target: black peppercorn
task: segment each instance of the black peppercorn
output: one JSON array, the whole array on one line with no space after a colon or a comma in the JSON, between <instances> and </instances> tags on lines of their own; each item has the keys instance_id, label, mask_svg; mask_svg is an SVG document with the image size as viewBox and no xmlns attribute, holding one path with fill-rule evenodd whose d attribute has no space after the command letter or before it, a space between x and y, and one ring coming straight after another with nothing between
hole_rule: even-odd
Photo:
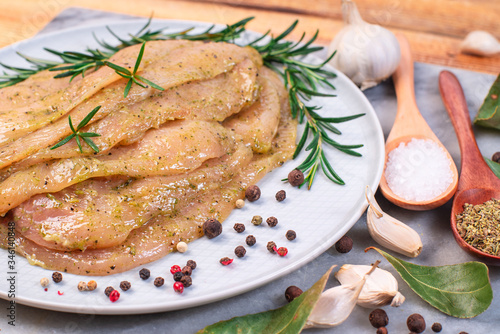
<instances>
[{"instance_id":1,"label":"black peppercorn","mask_svg":"<svg viewBox=\"0 0 500 334\"><path fill-rule=\"evenodd\" d=\"M301 185L304 181L304 176L301 170L295 169L288 174L288 181L293 187Z\"/></svg>"},{"instance_id":2,"label":"black peppercorn","mask_svg":"<svg viewBox=\"0 0 500 334\"><path fill-rule=\"evenodd\" d=\"M126 291L130 289L131 287L131 283L128 281L123 281L120 283L120 287L122 291Z\"/></svg>"},{"instance_id":3,"label":"black peppercorn","mask_svg":"<svg viewBox=\"0 0 500 334\"><path fill-rule=\"evenodd\" d=\"M281 190L276 193L275 197L278 202L281 202L286 199L286 192L283 190Z\"/></svg>"},{"instance_id":4,"label":"black peppercorn","mask_svg":"<svg viewBox=\"0 0 500 334\"><path fill-rule=\"evenodd\" d=\"M387 326L387 325L389 321L388 317L386 313L383 309L376 309L371 312L369 316L369 320L372 326L376 328L384 327Z\"/></svg>"},{"instance_id":5,"label":"black peppercorn","mask_svg":"<svg viewBox=\"0 0 500 334\"><path fill-rule=\"evenodd\" d=\"M286 233L286 236L287 240L291 241L295 239L296 237L296 232L292 230L288 230Z\"/></svg>"},{"instance_id":6,"label":"black peppercorn","mask_svg":"<svg viewBox=\"0 0 500 334\"><path fill-rule=\"evenodd\" d=\"M160 287L164 285L164 278L160 277L157 277L156 279L155 277L154 284L156 287Z\"/></svg>"},{"instance_id":7,"label":"black peppercorn","mask_svg":"<svg viewBox=\"0 0 500 334\"><path fill-rule=\"evenodd\" d=\"M241 233L245 231L245 225L240 223L236 223L233 227L236 232Z\"/></svg>"},{"instance_id":8,"label":"black peppercorn","mask_svg":"<svg viewBox=\"0 0 500 334\"><path fill-rule=\"evenodd\" d=\"M340 253L346 253L350 252L353 246L353 242L351 238L345 235L338 241L337 242L335 245L336 250Z\"/></svg>"},{"instance_id":9,"label":"black peppercorn","mask_svg":"<svg viewBox=\"0 0 500 334\"><path fill-rule=\"evenodd\" d=\"M232 263L233 261L234 260L228 257L224 257L222 258L221 258L219 262L223 265L226 266Z\"/></svg>"},{"instance_id":10,"label":"black peppercorn","mask_svg":"<svg viewBox=\"0 0 500 334\"><path fill-rule=\"evenodd\" d=\"M192 268L191 267L187 265L182 268L181 273L184 275L191 276L192 272Z\"/></svg>"},{"instance_id":11,"label":"black peppercorn","mask_svg":"<svg viewBox=\"0 0 500 334\"><path fill-rule=\"evenodd\" d=\"M303 292L299 287L295 286L292 285L287 288L285 292L285 297L288 302L290 302L294 300L296 298L300 296Z\"/></svg>"},{"instance_id":12,"label":"black peppercorn","mask_svg":"<svg viewBox=\"0 0 500 334\"><path fill-rule=\"evenodd\" d=\"M426 326L426 324L424 318L419 314L413 314L408 317L407 321L407 325L409 330L417 333L421 333L425 330Z\"/></svg>"},{"instance_id":13,"label":"black peppercorn","mask_svg":"<svg viewBox=\"0 0 500 334\"><path fill-rule=\"evenodd\" d=\"M104 292L107 297L109 297L111 293L111 292L115 290L113 287L109 286L105 289L105 291Z\"/></svg>"},{"instance_id":14,"label":"black peppercorn","mask_svg":"<svg viewBox=\"0 0 500 334\"><path fill-rule=\"evenodd\" d=\"M192 278L189 276L184 275L181 279L180 281L183 285L184 287L188 287L192 285Z\"/></svg>"},{"instance_id":15,"label":"black peppercorn","mask_svg":"<svg viewBox=\"0 0 500 334\"><path fill-rule=\"evenodd\" d=\"M500 163L500 152L495 152L497 153L494 153L491 160L495 162Z\"/></svg>"},{"instance_id":16,"label":"black peppercorn","mask_svg":"<svg viewBox=\"0 0 500 334\"><path fill-rule=\"evenodd\" d=\"M197 263L193 260L188 260L186 265L190 267L192 268L190 269L194 269L192 270L196 269L197 265Z\"/></svg>"},{"instance_id":17,"label":"black peppercorn","mask_svg":"<svg viewBox=\"0 0 500 334\"><path fill-rule=\"evenodd\" d=\"M468 332L462 331L458 334L468 334Z\"/></svg>"},{"instance_id":18,"label":"black peppercorn","mask_svg":"<svg viewBox=\"0 0 500 334\"><path fill-rule=\"evenodd\" d=\"M144 268L140 270L139 273L140 278L144 280L148 279L150 276L150 271L151 270Z\"/></svg>"},{"instance_id":19,"label":"black peppercorn","mask_svg":"<svg viewBox=\"0 0 500 334\"><path fill-rule=\"evenodd\" d=\"M266 221L267 223L270 227L275 227L278 223L278 219L276 217L272 216L268 218L267 219Z\"/></svg>"},{"instance_id":20,"label":"black peppercorn","mask_svg":"<svg viewBox=\"0 0 500 334\"><path fill-rule=\"evenodd\" d=\"M61 273L59 272L55 272L52 274L52 278L55 283L58 283L62 281L63 277Z\"/></svg>"},{"instance_id":21,"label":"black peppercorn","mask_svg":"<svg viewBox=\"0 0 500 334\"><path fill-rule=\"evenodd\" d=\"M438 322L434 323L431 327L432 331L436 332L437 333L442 331L442 325L439 323Z\"/></svg>"},{"instance_id":22,"label":"black peppercorn","mask_svg":"<svg viewBox=\"0 0 500 334\"><path fill-rule=\"evenodd\" d=\"M256 241L256 238L252 235L250 235L246 237L246 243L248 246L252 246L255 245Z\"/></svg>"},{"instance_id":23,"label":"black peppercorn","mask_svg":"<svg viewBox=\"0 0 500 334\"><path fill-rule=\"evenodd\" d=\"M255 185L251 185L246 189L245 194L246 199L251 202L257 201L260 197L261 196L261 192L259 187Z\"/></svg>"},{"instance_id":24,"label":"black peppercorn","mask_svg":"<svg viewBox=\"0 0 500 334\"><path fill-rule=\"evenodd\" d=\"M246 253L246 249L242 246L237 246L234 251L236 256L240 258L245 256Z\"/></svg>"},{"instance_id":25,"label":"black peppercorn","mask_svg":"<svg viewBox=\"0 0 500 334\"><path fill-rule=\"evenodd\" d=\"M387 328L385 327L380 327L379 329L378 327L376 334L388 334Z\"/></svg>"},{"instance_id":26,"label":"black peppercorn","mask_svg":"<svg viewBox=\"0 0 500 334\"><path fill-rule=\"evenodd\" d=\"M267 247L268 251L274 254L275 252L274 248L276 248L276 244L272 241L270 241L267 243Z\"/></svg>"},{"instance_id":27,"label":"black peppercorn","mask_svg":"<svg viewBox=\"0 0 500 334\"><path fill-rule=\"evenodd\" d=\"M175 281L180 281L181 279L184 275L183 276L182 272L175 272L173 275L174 282Z\"/></svg>"},{"instance_id":28,"label":"black peppercorn","mask_svg":"<svg viewBox=\"0 0 500 334\"><path fill-rule=\"evenodd\" d=\"M203 231L206 236L210 239L214 238L216 237L222 233L222 227L221 223L217 220L212 218L209 218L204 222L203 227Z\"/></svg>"}]
</instances>

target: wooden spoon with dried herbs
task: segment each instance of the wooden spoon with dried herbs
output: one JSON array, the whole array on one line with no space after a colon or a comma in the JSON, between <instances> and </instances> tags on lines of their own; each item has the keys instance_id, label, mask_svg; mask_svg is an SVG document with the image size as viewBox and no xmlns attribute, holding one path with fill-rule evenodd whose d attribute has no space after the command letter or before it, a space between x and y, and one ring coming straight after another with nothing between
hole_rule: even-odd
<instances>
[{"instance_id":1,"label":"wooden spoon with dried herbs","mask_svg":"<svg viewBox=\"0 0 500 334\"><path fill-rule=\"evenodd\" d=\"M461 86L457 78L451 72L441 71L439 78L439 83L441 95L456 132L461 152L461 172L457 190L453 203L451 217L451 228L456 240L462 248L491 264L500 265L500 244L497 237L500 233L497 219L500 215L500 208L493 199L500 200L500 180L491 170L486 163L476 143L470 119L467 103ZM473 215L470 210L464 210L465 204L478 205L477 210L485 210L479 215ZM481 244L481 251L470 244Z\"/></svg>"}]
</instances>

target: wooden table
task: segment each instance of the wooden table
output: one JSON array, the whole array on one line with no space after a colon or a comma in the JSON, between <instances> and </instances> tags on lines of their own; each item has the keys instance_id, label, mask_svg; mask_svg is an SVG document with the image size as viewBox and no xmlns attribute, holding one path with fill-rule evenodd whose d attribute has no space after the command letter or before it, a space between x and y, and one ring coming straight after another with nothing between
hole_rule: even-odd
<instances>
[{"instance_id":1,"label":"wooden table","mask_svg":"<svg viewBox=\"0 0 500 334\"><path fill-rule=\"evenodd\" d=\"M335 35L343 27L339 0L201 0L183 1L161 0L31 0L4 1L0 1L0 47L28 38L34 35L55 16L67 7L76 6L149 17L154 12L154 17L161 18L195 20L226 24L235 22L245 17L256 16L247 28L263 33L269 28L274 32L281 32L297 18L301 21L292 37L299 38L300 33L304 31L311 36L319 28L318 44L327 45ZM461 54L459 50L460 42L468 32L475 30L486 30L500 38L500 1L492 0L420 0L416 1L404 0L356 0L361 14L367 21L384 25L392 30L405 33L411 44L415 61L450 66L488 73L496 74L500 73L500 56L485 58Z\"/></svg>"}]
</instances>

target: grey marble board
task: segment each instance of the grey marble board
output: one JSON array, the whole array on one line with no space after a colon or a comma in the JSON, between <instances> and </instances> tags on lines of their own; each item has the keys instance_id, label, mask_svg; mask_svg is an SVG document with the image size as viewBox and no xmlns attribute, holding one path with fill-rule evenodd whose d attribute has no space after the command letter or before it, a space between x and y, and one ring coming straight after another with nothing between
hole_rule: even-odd
<instances>
[{"instance_id":1,"label":"grey marble board","mask_svg":"<svg viewBox=\"0 0 500 334\"><path fill-rule=\"evenodd\" d=\"M354 242L354 249L348 254L340 254L332 247L317 258L293 273L281 278L253 291L222 301L179 311L142 315L112 316L86 315L56 312L17 305L16 327L7 326L7 321L1 312L0 328L2 333L52 333L56 334L83 333L193 333L210 324L236 316L263 311L279 307L285 304L284 291L291 284L307 289L333 264L340 266L345 263L358 264L369 264L382 257L375 252L364 253L364 248L375 245L366 228L366 218L364 214L348 233ZM450 70L457 75L464 89L472 118L478 109L495 78L491 75L418 63L415 66L415 83L417 103L423 116L454 158L458 168L460 164L460 152L454 131L439 94L438 81L439 72L444 69ZM476 260L458 247L452 236L449 225L451 202L437 209L424 212L415 212L402 209L391 204L378 194L377 198L382 208L395 217L407 223L421 235L424 246L422 254L411 262L428 265L444 265ZM390 319L388 329L390 333L408 333L406 318L413 313L421 313L427 321L426 333L432 333L430 326L436 321L443 325L443 333L500 333L500 316L497 311L500 307L500 300L495 297L493 303L487 311L473 319L460 319L449 317L433 308L417 296L397 275L385 259L379 267L393 272L398 279L401 291L406 297L406 302L398 308L385 307ZM77 8L68 8L61 13L42 30L40 34L65 28L132 18L129 16ZM390 131L396 112L396 100L391 80L364 92L376 111L386 136ZM305 330L304 333L376 333L367 320L370 310L356 307L348 320L336 328ZM490 157L495 151L500 151L500 132L475 128L477 141L483 155ZM490 266L490 279L495 295L500 292L500 268ZM5 310L9 304L6 300L0 300L0 308ZM338 284L332 277L328 283L328 287Z\"/></svg>"}]
</instances>

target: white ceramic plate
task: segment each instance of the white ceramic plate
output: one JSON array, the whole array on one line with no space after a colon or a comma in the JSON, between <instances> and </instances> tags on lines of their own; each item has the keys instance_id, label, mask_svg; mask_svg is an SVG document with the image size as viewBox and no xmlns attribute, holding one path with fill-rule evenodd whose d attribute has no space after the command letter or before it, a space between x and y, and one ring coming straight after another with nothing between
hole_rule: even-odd
<instances>
[{"instance_id":1,"label":"white ceramic plate","mask_svg":"<svg viewBox=\"0 0 500 334\"><path fill-rule=\"evenodd\" d=\"M4 273L15 271L15 302L36 307L67 312L105 314L138 314L181 309L216 301L249 291L291 272L315 258L330 247L354 225L366 208L364 193L365 186L369 185L376 190L382 173L384 160L384 138L379 122L371 105L357 87L340 72L334 81L337 97L313 99L312 103L323 106L322 114L332 116L350 115L358 113L367 113L364 117L338 125L343 134L336 139L341 143L352 144L364 143L364 147L359 150L363 157L352 157L330 148L325 151L336 171L347 183L343 187L332 183L319 172L311 190L293 188L280 181L305 158L304 154L269 174L259 183L262 191L262 199L253 203L247 203L243 209L234 211L224 223L224 233L211 241L204 237L189 244L189 249L185 254L175 253L144 266L151 270L151 278L146 281L140 280L138 273L140 267L124 273L103 277L91 277L66 274L60 284L51 283L45 292L38 282L43 277L51 278L52 272L30 264L20 255L15 256L15 270L8 269L8 252L0 249L0 271ZM9 65L27 66L14 52L47 59L51 57L42 48L47 47L62 51L83 51L86 46L98 47L92 36L92 32L109 43L118 44L103 25L58 31L21 42L0 50L0 61ZM190 259L196 260L198 267L193 273L193 285L180 294L174 292L172 288L173 280L168 268L175 264L182 266ZM132 282L132 288L126 292L122 292L120 300L112 304L103 292L108 285L117 288L123 279ZM123 36L137 31L145 23L135 20L108 24L113 30ZM179 21L168 21L156 20L152 28L167 27L173 31L178 31L194 26L202 28L207 24ZM249 223L253 215L276 216L280 223L273 229L264 224L257 227ZM236 258L231 265L224 267L218 261L225 256L234 257L234 248L238 245L246 245L247 254L243 259ZM290 252L285 258L267 252L266 243L272 240L279 246L286 246ZM97 290L92 292L78 292L77 285L80 280L87 281L95 278L98 284ZM4 278L0 282L0 298L9 299L10 284ZM275 200L275 193L281 189L287 190L287 199L280 203ZM247 230L239 235L231 228L236 222L245 223ZM252 233L257 239L257 244L249 248L245 243L245 237ZM297 232L297 239L289 242L284 235L289 228ZM165 285L158 289L153 284L154 278L159 276L165 277ZM256 38L257 34L248 33L246 37ZM318 61L311 56L309 60Z\"/></svg>"}]
</instances>

